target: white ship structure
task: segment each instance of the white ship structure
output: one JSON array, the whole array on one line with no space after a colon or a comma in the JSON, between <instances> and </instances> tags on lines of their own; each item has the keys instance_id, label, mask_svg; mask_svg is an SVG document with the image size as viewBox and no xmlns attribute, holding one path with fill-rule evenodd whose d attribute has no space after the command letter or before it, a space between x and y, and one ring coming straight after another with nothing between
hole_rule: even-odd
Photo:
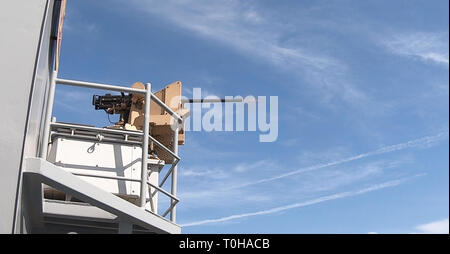
<instances>
[{"instance_id":1,"label":"white ship structure","mask_svg":"<svg viewBox=\"0 0 450 254\"><path fill-rule=\"evenodd\" d=\"M184 144L183 120L189 116L189 111L183 108L181 98L181 82L177 81L154 93L150 83L135 82L132 87L64 79L58 75L59 59L66 2L62 0L31 0L17 1L7 0L0 3L0 24L2 35L0 50L2 115L4 120L0 127L0 159L2 166L0 173L0 233L181 233L181 229L176 220L176 210L179 200L177 196L177 182L178 146ZM111 126L101 128L83 124L58 122L52 115L56 86L72 86L105 90L105 95L93 95L93 109L105 110L107 114L120 114L120 121Z\"/></svg>"}]
</instances>

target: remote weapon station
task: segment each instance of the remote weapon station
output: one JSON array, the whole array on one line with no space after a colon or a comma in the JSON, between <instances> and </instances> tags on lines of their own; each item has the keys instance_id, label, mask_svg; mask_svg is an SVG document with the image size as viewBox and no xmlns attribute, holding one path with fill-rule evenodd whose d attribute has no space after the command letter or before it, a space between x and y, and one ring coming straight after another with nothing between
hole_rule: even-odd
<instances>
[{"instance_id":1,"label":"remote weapon station","mask_svg":"<svg viewBox=\"0 0 450 254\"><path fill-rule=\"evenodd\" d=\"M34 0L30 1L0 1L1 30L8 31L0 44L2 73L0 80L1 84L15 84L8 87L8 93L1 93L0 98L4 105L2 113L11 121L0 126L1 140L0 159L4 166L0 172L1 208L0 233L181 233L181 227L177 223L177 205L180 200L177 196L177 165L181 159L178 154L178 146L185 144L184 120L189 116L189 110L183 108L183 103L194 103L199 101L181 99L182 85L179 81L169 84L159 91L153 93L151 84L138 82L123 86L65 79L59 76L58 71L62 32L66 0ZM105 90L103 95L93 95L93 110L103 110L108 114L120 114L119 121L107 127L98 127L76 123L58 122L53 115L56 86L72 86Z\"/></svg>"}]
</instances>

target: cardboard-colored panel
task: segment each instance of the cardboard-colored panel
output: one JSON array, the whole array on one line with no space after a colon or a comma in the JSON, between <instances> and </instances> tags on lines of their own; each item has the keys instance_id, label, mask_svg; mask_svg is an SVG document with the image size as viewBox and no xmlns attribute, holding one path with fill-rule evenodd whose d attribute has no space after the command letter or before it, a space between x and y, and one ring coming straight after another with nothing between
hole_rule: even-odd
<instances>
[{"instance_id":1,"label":"cardboard-colored panel","mask_svg":"<svg viewBox=\"0 0 450 254\"><path fill-rule=\"evenodd\" d=\"M168 113L160 106L156 102L152 100L150 106L150 135L151 135L169 149L173 151L173 131L171 127L173 120L172 116ZM189 110L182 108L181 98L182 84L179 80L168 85L159 91L155 92L154 95L171 108L171 109L184 118L189 116ZM133 94L128 122L125 126L125 129L142 130L143 126L144 116L143 112L144 108L145 98L142 94ZM173 162L173 158L168 153L156 146L153 146L159 158L169 164ZM183 129L182 125L178 134L178 145L184 145L185 141L185 133ZM145 89L145 85L141 82L135 82L132 86L132 88L141 89Z\"/></svg>"}]
</instances>

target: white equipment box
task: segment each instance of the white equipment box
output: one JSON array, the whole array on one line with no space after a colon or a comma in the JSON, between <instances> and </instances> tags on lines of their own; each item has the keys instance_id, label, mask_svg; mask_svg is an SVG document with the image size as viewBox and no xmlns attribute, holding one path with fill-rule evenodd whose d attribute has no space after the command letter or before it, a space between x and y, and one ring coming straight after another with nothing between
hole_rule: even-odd
<instances>
[{"instance_id":1,"label":"white equipment box","mask_svg":"<svg viewBox=\"0 0 450 254\"><path fill-rule=\"evenodd\" d=\"M53 140L48 158L49 161L75 174L84 174L114 177L122 177L140 180L141 176L141 161L142 151L141 147L131 144L114 143L90 141L77 138L61 137L56 136ZM87 176L78 176L82 179L108 192L113 193L135 204L139 204L140 182L136 182ZM159 181L159 173L164 165L164 161L155 159L148 159L149 166L148 181L157 186ZM154 212L157 213L158 194L156 193L153 197ZM150 202L146 203L146 208L151 211ZM149 195L147 190L146 197L147 201L149 201ZM156 191L152 187L151 192Z\"/></svg>"}]
</instances>

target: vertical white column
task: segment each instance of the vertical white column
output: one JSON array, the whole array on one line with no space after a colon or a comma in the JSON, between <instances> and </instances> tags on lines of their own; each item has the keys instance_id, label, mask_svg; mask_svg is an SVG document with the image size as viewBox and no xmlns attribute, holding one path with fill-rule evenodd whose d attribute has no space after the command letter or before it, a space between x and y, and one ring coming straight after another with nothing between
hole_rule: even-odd
<instances>
[{"instance_id":1,"label":"vertical white column","mask_svg":"<svg viewBox=\"0 0 450 254\"><path fill-rule=\"evenodd\" d=\"M53 106L54 102L54 97L56 84L57 72L58 71L54 70L51 75L49 88L47 101L46 106L46 111L44 121L44 129L42 135L41 145L40 150L40 157L44 159L48 158L47 157L48 144L49 140L50 128L52 113Z\"/></svg>"},{"instance_id":2,"label":"vertical white column","mask_svg":"<svg viewBox=\"0 0 450 254\"><path fill-rule=\"evenodd\" d=\"M174 131L173 147L173 151L175 155L178 155L178 137L179 127L179 123L177 119L173 119L176 123L176 127ZM172 172L172 176L171 193L174 196L178 195L177 194L177 165L175 165ZM170 218L173 223L176 223L176 204L173 203L177 202L175 200L171 200L171 204L173 207L171 213Z\"/></svg>"},{"instance_id":3,"label":"vertical white column","mask_svg":"<svg viewBox=\"0 0 450 254\"><path fill-rule=\"evenodd\" d=\"M144 114L143 133L142 152L141 175L141 180L140 201L140 206L145 210L146 199L147 181L148 159L149 132L150 113L151 91L151 84L147 82L146 87L145 101L144 110Z\"/></svg>"}]
</instances>

